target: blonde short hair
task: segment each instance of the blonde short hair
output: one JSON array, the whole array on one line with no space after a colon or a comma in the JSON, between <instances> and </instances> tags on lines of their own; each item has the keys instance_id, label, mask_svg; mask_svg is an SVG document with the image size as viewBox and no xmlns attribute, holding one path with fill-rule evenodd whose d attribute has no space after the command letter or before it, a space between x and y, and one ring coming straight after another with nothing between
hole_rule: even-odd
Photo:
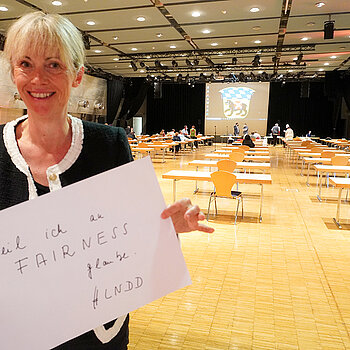
<instances>
[{"instance_id":1,"label":"blonde short hair","mask_svg":"<svg viewBox=\"0 0 350 350\"><path fill-rule=\"evenodd\" d=\"M14 58L20 56L29 50L33 50L39 54L43 54L49 49L58 49L61 58L71 73L76 73L83 67L85 60L85 56L84 45L81 34L77 28L66 18L56 14L46 14L42 12L33 12L23 16L13 24L12 24L7 33L4 51L4 55L12 67Z\"/></svg>"}]
</instances>

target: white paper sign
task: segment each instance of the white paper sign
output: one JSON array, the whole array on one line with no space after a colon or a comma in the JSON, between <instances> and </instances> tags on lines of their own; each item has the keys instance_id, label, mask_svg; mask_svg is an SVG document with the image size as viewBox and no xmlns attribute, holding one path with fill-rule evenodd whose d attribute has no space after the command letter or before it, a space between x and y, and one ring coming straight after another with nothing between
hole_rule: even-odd
<instances>
[{"instance_id":1,"label":"white paper sign","mask_svg":"<svg viewBox=\"0 0 350 350\"><path fill-rule=\"evenodd\" d=\"M28 349L47 350L171 292L190 284L190 279L176 235L170 219L161 219L160 215L165 205L151 162L147 157L72 185L34 200L25 202L0 212L0 270L1 282L0 295L1 305L0 320L2 350Z\"/></svg>"}]
</instances>

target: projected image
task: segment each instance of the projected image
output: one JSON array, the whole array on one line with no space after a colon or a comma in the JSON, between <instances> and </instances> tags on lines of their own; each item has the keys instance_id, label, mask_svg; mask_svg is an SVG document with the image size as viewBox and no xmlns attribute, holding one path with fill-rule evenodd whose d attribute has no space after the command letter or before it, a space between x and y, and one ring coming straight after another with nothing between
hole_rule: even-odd
<instances>
[{"instance_id":1,"label":"projected image","mask_svg":"<svg viewBox=\"0 0 350 350\"><path fill-rule=\"evenodd\" d=\"M230 87L220 90L221 95L222 93L222 98L224 115L229 119L238 118L243 119L248 115L251 98L255 90L249 88L243 87Z\"/></svg>"},{"instance_id":2,"label":"projected image","mask_svg":"<svg viewBox=\"0 0 350 350\"><path fill-rule=\"evenodd\" d=\"M249 128L249 132L256 131L261 135L265 135L267 122L269 95L269 82L254 82L250 83L211 83L206 84L205 128L206 134L215 134L222 135L233 134L233 126L238 121L241 132L245 122Z\"/></svg>"}]
</instances>

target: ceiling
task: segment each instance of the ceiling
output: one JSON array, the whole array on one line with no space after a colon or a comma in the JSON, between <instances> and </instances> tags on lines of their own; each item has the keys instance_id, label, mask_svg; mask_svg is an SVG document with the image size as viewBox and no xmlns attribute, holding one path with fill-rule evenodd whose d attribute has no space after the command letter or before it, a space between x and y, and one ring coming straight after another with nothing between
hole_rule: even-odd
<instances>
[{"instance_id":1,"label":"ceiling","mask_svg":"<svg viewBox=\"0 0 350 350\"><path fill-rule=\"evenodd\" d=\"M148 75L175 76L179 74L195 76L215 74L221 75L245 73L285 75L293 76L303 71L304 76L324 75L324 71L337 70L350 70L350 0L324 0L321 7L316 6L317 0L124 0L60 0L61 6L55 6L51 0L0 0L0 7L6 7L8 11L0 11L0 33L6 35L6 29L15 19L24 14L37 9L50 13L59 13L67 17L90 38L90 48L87 52L87 62L91 69L107 72L125 77L144 77ZM334 38L325 40L323 36L324 22L329 20L329 14L334 22ZM256 67L251 66L255 55L259 55ZM251 8L259 8L258 12L251 12ZM160 61L157 69L155 65L155 60ZM92 20L94 25L86 24ZM296 64L298 54L300 63Z\"/></svg>"}]
</instances>

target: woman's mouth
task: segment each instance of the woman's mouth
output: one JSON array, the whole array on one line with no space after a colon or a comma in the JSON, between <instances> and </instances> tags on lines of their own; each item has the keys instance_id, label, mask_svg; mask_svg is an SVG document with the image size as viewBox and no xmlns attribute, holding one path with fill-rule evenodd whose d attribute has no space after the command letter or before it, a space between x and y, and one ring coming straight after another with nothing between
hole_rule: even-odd
<instances>
[{"instance_id":1,"label":"woman's mouth","mask_svg":"<svg viewBox=\"0 0 350 350\"><path fill-rule=\"evenodd\" d=\"M56 92L46 92L48 93L40 92L41 93L37 92L27 92L33 97L39 99L45 99L50 97Z\"/></svg>"}]
</instances>

